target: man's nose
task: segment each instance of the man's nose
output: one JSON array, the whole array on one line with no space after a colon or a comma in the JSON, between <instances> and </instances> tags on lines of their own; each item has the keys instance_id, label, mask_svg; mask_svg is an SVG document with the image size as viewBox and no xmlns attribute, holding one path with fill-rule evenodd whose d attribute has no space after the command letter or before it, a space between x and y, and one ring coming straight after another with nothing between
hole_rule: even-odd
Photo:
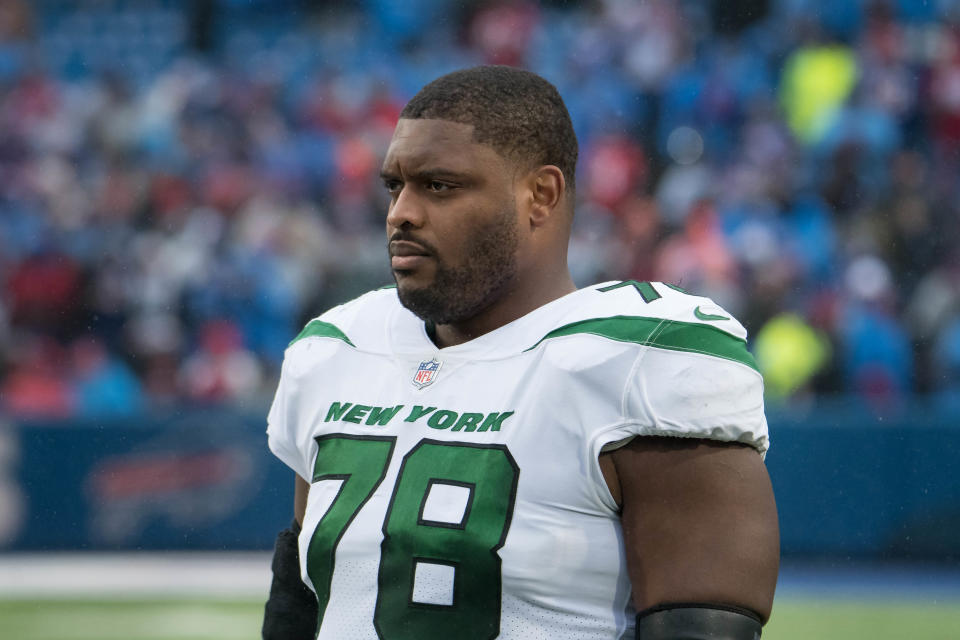
<instances>
[{"instance_id":1,"label":"man's nose","mask_svg":"<svg viewBox=\"0 0 960 640\"><path fill-rule=\"evenodd\" d=\"M406 224L417 228L422 227L425 221L426 217L422 202L410 188L405 185L400 191L395 200L393 200L388 210L387 219L388 225L395 228L399 228Z\"/></svg>"}]
</instances>

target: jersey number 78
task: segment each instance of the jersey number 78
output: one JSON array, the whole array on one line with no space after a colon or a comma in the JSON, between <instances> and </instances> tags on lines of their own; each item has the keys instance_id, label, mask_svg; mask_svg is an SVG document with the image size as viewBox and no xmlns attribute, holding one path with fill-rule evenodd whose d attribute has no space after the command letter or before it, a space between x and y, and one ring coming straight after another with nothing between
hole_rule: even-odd
<instances>
[{"instance_id":1,"label":"jersey number 78","mask_svg":"<svg viewBox=\"0 0 960 640\"><path fill-rule=\"evenodd\" d=\"M445 442L423 438L403 457L394 489L384 520L374 624L381 640L414 640L455 637L467 640L488 640L499 635L501 601L501 560L497 551L503 546L512 517L519 470L506 446ZM332 434L317 437L318 451L312 480L343 480L339 492L313 532L307 554L307 571L316 591L319 604L318 630L328 605L337 545L351 522L384 479L395 448L396 437ZM460 522L435 521L424 517L429 495L438 484L458 487L469 492ZM440 568L453 576L452 601L442 604L421 601L415 595L416 572Z\"/></svg>"}]
</instances>

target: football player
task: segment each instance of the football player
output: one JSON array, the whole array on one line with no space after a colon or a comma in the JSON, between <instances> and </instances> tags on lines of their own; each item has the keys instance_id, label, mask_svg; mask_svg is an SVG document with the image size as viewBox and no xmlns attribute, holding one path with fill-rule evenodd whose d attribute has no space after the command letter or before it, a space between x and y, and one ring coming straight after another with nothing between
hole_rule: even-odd
<instances>
[{"instance_id":1,"label":"football player","mask_svg":"<svg viewBox=\"0 0 960 640\"><path fill-rule=\"evenodd\" d=\"M770 613L778 568L778 531L774 499L763 461L768 442L760 376L745 344L746 330L728 313L709 300L661 283L625 281L576 288L567 268L567 250L574 211L576 140L564 102L551 84L531 72L491 65L455 72L431 82L404 107L381 169L390 201L386 219L387 248L396 286L371 292L311 320L287 350L267 429L270 449L297 474L294 529L280 535L274 560L275 579L264 622L264 638L358 640L631 638L756 640Z\"/></svg>"}]
</instances>

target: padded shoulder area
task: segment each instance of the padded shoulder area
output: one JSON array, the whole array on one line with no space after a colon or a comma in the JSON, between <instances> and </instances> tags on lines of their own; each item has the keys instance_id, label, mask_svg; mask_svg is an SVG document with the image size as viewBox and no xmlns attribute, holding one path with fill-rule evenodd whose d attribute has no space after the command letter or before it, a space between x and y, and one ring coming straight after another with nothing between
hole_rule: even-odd
<instances>
[{"instance_id":1,"label":"padded shoulder area","mask_svg":"<svg viewBox=\"0 0 960 640\"><path fill-rule=\"evenodd\" d=\"M606 283L591 287L596 295L591 296L591 306L595 308L598 317L620 315L674 321L713 327L730 334L742 340L746 339L747 331L731 314L723 309L709 298L689 293L677 286L660 282L642 282L629 280L620 282Z\"/></svg>"},{"instance_id":2,"label":"padded shoulder area","mask_svg":"<svg viewBox=\"0 0 960 640\"><path fill-rule=\"evenodd\" d=\"M714 356L756 369L754 359L746 348L746 330L734 317L706 297L691 295L676 287L657 282L625 281L596 285L585 290L557 321L553 328L544 334L535 345L558 338L580 334L589 334L620 342L629 343L669 350Z\"/></svg>"},{"instance_id":3,"label":"padded shoulder area","mask_svg":"<svg viewBox=\"0 0 960 640\"><path fill-rule=\"evenodd\" d=\"M332 308L309 322L291 342L288 348L309 338L317 338L338 340L352 347L367 350L384 350L386 339L385 318L396 310L399 305L395 287L384 287L364 294L352 300Z\"/></svg>"}]
</instances>

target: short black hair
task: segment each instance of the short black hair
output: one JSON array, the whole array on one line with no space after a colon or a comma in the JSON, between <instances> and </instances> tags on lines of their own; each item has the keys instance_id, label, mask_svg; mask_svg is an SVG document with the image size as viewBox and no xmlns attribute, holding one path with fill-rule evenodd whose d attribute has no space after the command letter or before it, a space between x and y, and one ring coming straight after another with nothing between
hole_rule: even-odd
<instances>
[{"instance_id":1,"label":"short black hair","mask_svg":"<svg viewBox=\"0 0 960 640\"><path fill-rule=\"evenodd\" d=\"M567 188L572 193L575 189L575 170L578 154L578 145L569 114L557 89L548 81L532 72L508 66L488 65L454 71L429 83L409 101L400 114L400 118L415 119L440 119L474 126L474 140L490 145L502 155L533 166L556 165L563 173Z\"/></svg>"}]
</instances>

